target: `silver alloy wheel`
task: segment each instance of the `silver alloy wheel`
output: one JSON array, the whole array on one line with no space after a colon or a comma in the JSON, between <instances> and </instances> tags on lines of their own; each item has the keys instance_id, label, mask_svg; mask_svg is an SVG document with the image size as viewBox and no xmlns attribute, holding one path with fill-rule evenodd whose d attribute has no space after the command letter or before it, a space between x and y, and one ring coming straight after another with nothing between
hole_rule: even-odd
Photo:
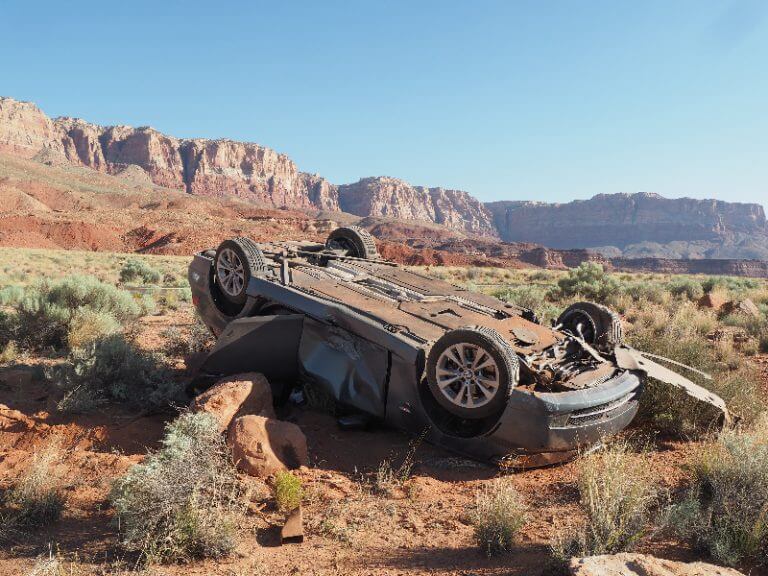
<instances>
[{"instance_id":1,"label":"silver alloy wheel","mask_svg":"<svg viewBox=\"0 0 768 576\"><path fill-rule=\"evenodd\" d=\"M235 297L239 296L244 288L245 280L245 274L244 267L240 258L236 252L230 248L225 248L220 254L216 264L216 270L220 285L226 294Z\"/></svg>"},{"instance_id":2,"label":"silver alloy wheel","mask_svg":"<svg viewBox=\"0 0 768 576\"><path fill-rule=\"evenodd\" d=\"M446 348L438 359L436 368L437 384L441 392L451 403L464 408L477 408L483 406L492 400L499 390L499 370L496 362L493 357L480 346L468 343L457 343Z\"/></svg>"}]
</instances>

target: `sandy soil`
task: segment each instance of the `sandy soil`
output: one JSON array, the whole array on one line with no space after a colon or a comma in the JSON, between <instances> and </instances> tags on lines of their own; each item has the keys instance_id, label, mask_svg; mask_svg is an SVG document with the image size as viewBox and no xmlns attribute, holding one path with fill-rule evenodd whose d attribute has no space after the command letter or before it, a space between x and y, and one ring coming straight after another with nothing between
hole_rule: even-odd
<instances>
[{"instance_id":1,"label":"sandy soil","mask_svg":"<svg viewBox=\"0 0 768 576\"><path fill-rule=\"evenodd\" d=\"M532 511L515 553L489 560L475 548L466 512L477 489L500 472L425 444L415 446L413 475L403 484L382 495L372 490L371 479L384 459L398 466L414 445L414 439L394 430L340 431L331 416L292 406L283 410L281 417L296 422L308 437L312 466L300 471L309 495L305 511L307 537L303 544L278 545L281 515L274 510L267 485L251 479L254 497L241 527L238 552L227 561L153 568L153 573L178 575L325 574L463 574L547 574L548 544L556 533L575 529L579 516L574 464L510 474L511 480L530 505ZM56 441L67 454L59 470L67 480L67 508L61 521L37 533L19 538L0 552L0 576L24 574L53 546L65 558L77 556L82 574L109 574L134 561L116 546L117 529L106 501L111 481L141 459L146 450L156 446L168 415L139 415L117 405L85 416L62 416L52 411L52 392L41 377L39 366L0 367L0 488L8 485L35 452ZM696 445L656 439L643 457L662 488L675 492L686 484L683 465ZM167 316L144 319L142 340L149 347L162 347L161 330L188 321L184 311ZM670 558L690 560L694 553L678 543L655 538L642 550ZM757 357L768 387L768 357Z\"/></svg>"}]
</instances>

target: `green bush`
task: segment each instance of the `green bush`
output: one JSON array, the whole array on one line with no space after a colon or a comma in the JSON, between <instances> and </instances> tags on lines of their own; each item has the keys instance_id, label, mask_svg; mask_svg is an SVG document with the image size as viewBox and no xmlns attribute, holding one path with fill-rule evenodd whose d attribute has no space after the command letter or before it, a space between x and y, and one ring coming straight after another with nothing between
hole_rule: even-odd
<instances>
[{"instance_id":1,"label":"green bush","mask_svg":"<svg viewBox=\"0 0 768 576\"><path fill-rule=\"evenodd\" d=\"M72 276L53 283L44 282L26 289L22 298L15 302L15 330L13 336L18 342L21 348L35 350L50 348L57 350L67 349L70 330L82 331L82 317L87 314L99 314L102 319L106 316L111 316L115 322L122 325L135 319L141 314L141 309L130 294L90 276ZM114 322L105 321L100 323L107 328L105 335L113 330Z\"/></svg>"},{"instance_id":2,"label":"green bush","mask_svg":"<svg viewBox=\"0 0 768 576\"><path fill-rule=\"evenodd\" d=\"M162 277L161 273L143 260L139 259L130 259L122 265L119 277L121 283L130 283L139 281L145 284L157 284L161 281Z\"/></svg>"},{"instance_id":3,"label":"green bush","mask_svg":"<svg viewBox=\"0 0 768 576\"><path fill-rule=\"evenodd\" d=\"M275 498L279 509L284 512L289 512L299 507L304 496L304 491L301 480L290 472L285 471L281 471L276 474L274 484Z\"/></svg>"},{"instance_id":4,"label":"green bush","mask_svg":"<svg viewBox=\"0 0 768 576\"><path fill-rule=\"evenodd\" d=\"M764 418L751 430L747 432L726 431L722 434L717 442L702 449L692 464L694 482L685 499L671 508L666 515L666 524L681 537L691 540L711 555L717 562L732 566L747 560L763 564L768 561L768 419Z\"/></svg>"},{"instance_id":5,"label":"green bush","mask_svg":"<svg viewBox=\"0 0 768 576\"><path fill-rule=\"evenodd\" d=\"M618 444L582 458L579 463L578 484L581 505L587 518L585 525L577 529L575 534L569 534L553 543L554 555L561 560L566 560L573 556L586 556L608 554L632 550L646 533L650 508L656 496L644 463L631 454L625 444Z\"/></svg>"},{"instance_id":6,"label":"green bush","mask_svg":"<svg viewBox=\"0 0 768 576\"><path fill-rule=\"evenodd\" d=\"M616 295L620 289L620 282L614 277L606 272L601 264L593 262L584 262L576 268L569 270L566 276L558 280L557 296L567 298L578 297L597 302L604 303L608 302L612 296Z\"/></svg>"},{"instance_id":7,"label":"green bush","mask_svg":"<svg viewBox=\"0 0 768 576\"><path fill-rule=\"evenodd\" d=\"M49 370L48 378L64 391L64 396L58 406L60 410L77 412L86 411L110 400L130 403L142 407L161 408L180 399L181 389L174 381L165 358L158 354L141 350L119 333L96 341L71 354L68 362Z\"/></svg>"},{"instance_id":8,"label":"green bush","mask_svg":"<svg viewBox=\"0 0 768 576\"><path fill-rule=\"evenodd\" d=\"M548 300L549 294L549 290L539 286L531 285L520 285L518 286L509 286L496 292L494 296L506 302L528 309L533 310L542 323L546 323L551 320L557 317L560 312L560 307L553 304Z\"/></svg>"},{"instance_id":9,"label":"green bush","mask_svg":"<svg viewBox=\"0 0 768 576\"><path fill-rule=\"evenodd\" d=\"M488 556L492 556L511 551L518 531L525 525L527 512L527 508L509 480L501 478L492 482L477 493L474 507L470 518L474 527L474 537L477 544Z\"/></svg>"},{"instance_id":10,"label":"green bush","mask_svg":"<svg viewBox=\"0 0 768 576\"><path fill-rule=\"evenodd\" d=\"M82 348L106 336L112 335L121 331L121 325L111 314L103 312L98 312L85 308L81 308L74 313L69 323L67 334L67 342L68 348L72 350Z\"/></svg>"},{"instance_id":11,"label":"green bush","mask_svg":"<svg viewBox=\"0 0 768 576\"><path fill-rule=\"evenodd\" d=\"M676 297L683 297L693 301L697 300L704 295L704 289L700 280L690 277L677 277L666 284L666 289Z\"/></svg>"},{"instance_id":12,"label":"green bush","mask_svg":"<svg viewBox=\"0 0 768 576\"><path fill-rule=\"evenodd\" d=\"M217 421L207 413L189 413L183 415L168 425L160 449L148 455L143 463L133 466L126 475L115 482L109 497L119 520L121 544L129 551L138 551L147 562L181 562L203 558L219 558L229 555L235 548L236 522L241 511L241 491L230 454L218 429Z\"/></svg>"}]
</instances>

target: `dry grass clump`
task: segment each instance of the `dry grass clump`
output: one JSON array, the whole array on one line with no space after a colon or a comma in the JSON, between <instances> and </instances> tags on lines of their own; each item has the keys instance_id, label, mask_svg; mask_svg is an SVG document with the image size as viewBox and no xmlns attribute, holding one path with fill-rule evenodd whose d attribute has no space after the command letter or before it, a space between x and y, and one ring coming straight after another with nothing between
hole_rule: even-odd
<instances>
[{"instance_id":1,"label":"dry grass clump","mask_svg":"<svg viewBox=\"0 0 768 576\"><path fill-rule=\"evenodd\" d=\"M486 485L476 494L475 505L470 515L471 521L474 527L474 538L479 547L489 556L498 555L512 550L517 533L526 524L527 507L510 481L504 478L500 478Z\"/></svg>"},{"instance_id":2,"label":"dry grass clump","mask_svg":"<svg viewBox=\"0 0 768 576\"><path fill-rule=\"evenodd\" d=\"M165 348L166 354L171 357L191 358L209 349L214 344L215 339L209 328L205 325L198 315L195 315L195 322L190 327L188 331L184 332L176 327L172 327L165 330L162 334L166 341Z\"/></svg>"},{"instance_id":3,"label":"dry grass clump","mask_svg":"<svg viewBox=\"0 0 768 576\"><path fill-rule=\"evenodd\" d=\"M744 432L729 431L722 433L718 440L701 449L691 466L694 476L694 482L685 500L671 508L666 515L666 524L680 536L691 540L720 563L733 566L745 561L768 564L768 417L763 416L751 430Z\"/></svg>"},{"instance_id":4,"label":"dry grass clump","mask_svg":"<svg viewBox=\"0 0 768 576\"><path fill-rule=\"evenodd\" d=\"M290 472L286 471L280 471L275 475L274 484L274 489L276 502L280 511L285 512L289 512L299 507L304 497L304 489L301 479Z\"/></svg>"},{"instance_id":5,"label":"dry grass clump","mask_svg":"<svg viewBox=\"0 0 768 576\"><path fill-rule=\"evenodd\" d=\"M711 344L705 337L717 327L718 321L713 311L699 308L688 302L681 302L672 309L649 305L634 310L626 316L631 327L627 331L628 342L638 349L670 358L711 374L713 378L708 380L692 372L683 372L685 376L723 397L730 409L750 422L765 408L759 389L759 376L752 365L728 343ZM658 385L651 380L641 400L641 419L649 420L658 428L669 433L694 435L711 430L719 416L718 412L704 403L692 401L683 392L666 385Z\"/></svg>"},{"instance_id":6,"label":"dry grass clump","mask_svg":"<svg viewBox=\"0 0 768 576\"><path fill-rule=\"evenodd\" d=\"M193 559L226 557L235 549L236 521L242 512L242 493L231 457L214 418L206 413L183 414L168 425L160 449L148 455L143 463L132 467L125 476L115 482L110 497L119 521L121 544L128 550L139 552L146 562L185 562Z\"/></svg>"},{"instance_id":7,"label":"dry grass clump","mask_svg":"<svg viewBox=\"0 0 768 576\"><path fill-rule=\"evenodd\" d=\"M584 457L579 461L578 484L581 506L586 516L586 523L577 530L577 534L559 538L553 545L554 556L560 560L566 560L571 557L610 554L632 550L647 532L650 509L656 498L656 492L643 461L631 454L626 444L620 443Z\"/></svg>"},{"instance_id":8,"label":"dry grass clump","mask_svg":"<svg viewBox=\"0 0 768 576\"><path fill-rule=\"evenodd\" d=\"M3 503L6 508L2 530L0 530L0 535L10 535L17 531L40 528L58 520L65 506L65 499L62 480L58 474L56 468L63 458L60 443L54 441L42 451L36 453L23 473L3 496Z\"/></svg>"}]
</instances>

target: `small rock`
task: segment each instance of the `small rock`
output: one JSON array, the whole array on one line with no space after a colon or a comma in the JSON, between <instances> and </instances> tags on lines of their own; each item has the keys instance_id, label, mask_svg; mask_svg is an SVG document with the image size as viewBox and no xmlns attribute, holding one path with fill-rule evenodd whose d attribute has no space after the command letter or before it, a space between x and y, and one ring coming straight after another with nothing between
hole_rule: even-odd
<instances>
[{"instance_id":1,"label":"small rock","mask_svg":"<svg viewBox=\"0 0 768 576\"><path fill-rule=\"evenodd\" d=\"M629 553L619 553L621 554L596 556L581 558L572 558L569 564L569 573L573 576L744 576L741 572L731 569L700 562L690 563L679 562L661 559L649 555Z\"/></svg>"},{"instance_id":2,"label":"small rock","mask_svg":"<svg viewBox=\"0 0 768 576\"><path fill-rule=\"evenodd\" d=\"M247 373L233 376L222 380L195 398L190 405L190 409L194 412L204 411L214 416L219 423L219 428L222 432L228 429L233 420L238 416L249 414L261 415L270 418L275 418L270 385L266 378L261 373Z\"/></svg>"},{"instance_id":3,"label":"small rock","mask_svg":"<svg viewBox=\"0 0 768 576\"><path fill-rule=\"evenodd\" d=\"M724 316L731 315L740 315L758 318L762 316L760 309L757 306L751 299L745 299L743 300L726 302L720 309L720 313Z\"/></svg>"},{"instance_id":4,"label":"small rock","mask_svg":"<svg viewBox=\"0 0 768 576\"><path fill-rule=\"evenodd\" d=\"M309 463L306 438L299 427L291 423L254 415L248 415L235 418L229 429L227 440L233 452L233 457L239 469L250 475L263 478L285 469L295 469Z\"/></svg>"}]
</instances>

